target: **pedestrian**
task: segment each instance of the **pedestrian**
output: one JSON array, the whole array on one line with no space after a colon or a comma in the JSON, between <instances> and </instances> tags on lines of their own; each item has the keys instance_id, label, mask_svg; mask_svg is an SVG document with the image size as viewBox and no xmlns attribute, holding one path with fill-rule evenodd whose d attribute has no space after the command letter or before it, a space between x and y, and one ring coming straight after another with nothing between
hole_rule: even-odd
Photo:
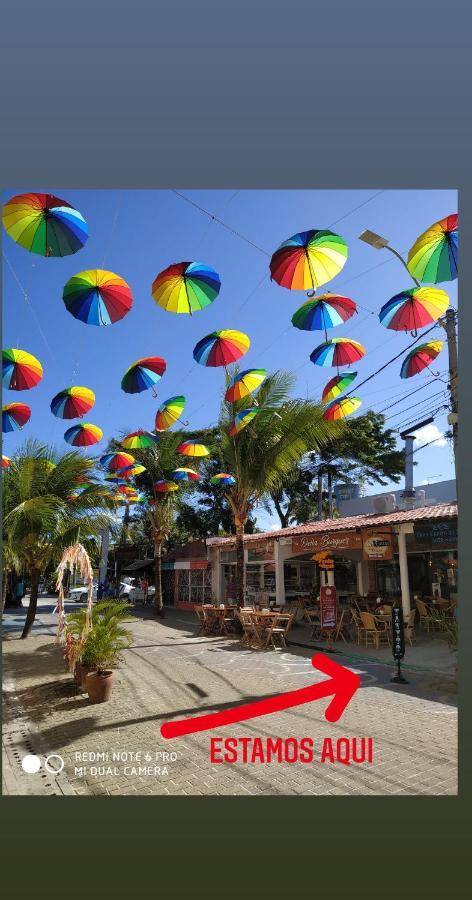
<instances>
[{"instance_id":1,"label":"pedestrian","mask_svg":"<svg viewBox=\"0 0 472 900\"><path fill-rule=\"evenodd\" d=\"M143 604L146 604L148 600L148 595L149 583L145 575L141 580L141 589L143 592Z\"/></svg>"},{"instance_id":2,"label":"pedestrian","mask_svg":"<svg viewBox=\"0 0 472 900\"><path fill-rule=\"evenodd\" d=\"M25 595L25 585L21 575L17 581L16 588L16 594L17 606L22 606L22 600Z\"/></svg>"},{"instance_id":3,"label":"pedestrian","mask_svg":"<svg viewBox=\"0 0 472 900\"><path fill-rule=\"evenodd\" d=\"M97 601L98 601L102 600L104 591L103 583L99 582L97 589Z\"/></svg>"},{"instance_id":4,"label":"pedestrian","mask_svg":"<svg viewBox=\"0 0 472 900\"><path fill-rule=\"evenodd\" d=\"M103 584L103 595L102 593L103 598L108 598L110 589L110 583L107 576L106 576L104 581Z\"/></svg>"}]
</instances>

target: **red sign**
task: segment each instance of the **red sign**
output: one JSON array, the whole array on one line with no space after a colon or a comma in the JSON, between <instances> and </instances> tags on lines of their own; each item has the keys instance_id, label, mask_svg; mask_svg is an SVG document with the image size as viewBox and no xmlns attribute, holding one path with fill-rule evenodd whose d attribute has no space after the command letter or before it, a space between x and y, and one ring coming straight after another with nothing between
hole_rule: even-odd
<instances>
[{"instance_id":1,"label":"red sign","mask_svg":"<svg viewBox=\"0 0 472 900\"><path fill-rule=\"evenodd\" d=\"M337 599L336 588L330 585L320 586L320 599L321 621L321 629L335 629L337 622Z\"/></svg>"}]
</instances>

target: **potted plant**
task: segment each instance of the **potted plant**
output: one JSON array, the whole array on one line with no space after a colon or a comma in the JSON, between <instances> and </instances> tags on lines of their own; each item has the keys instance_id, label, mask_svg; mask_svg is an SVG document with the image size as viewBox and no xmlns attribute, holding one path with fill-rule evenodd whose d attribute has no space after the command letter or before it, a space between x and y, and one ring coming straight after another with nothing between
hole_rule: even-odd
<instances>
[{"instance_id":1,"label":"potted plant","mask_svg":"<svg viewBox=\"0 0 472 900\"><path fill-rule=\"evenodd\" d=\"M97 614L97 607L92 621L92 625L83 642L81 651L82 682L92 703L98 703L107 701L111 693L113 677L113 669L119 661L121 652L132 644L132 636L129 630L123 626L123 622L130 618L127 611L130 607L120 602L108 602L100 605L101 608Z\"/></svg>"},{"instance_id":2,"label":"potted plant","mask_svg":"<svg viewBox=\"0 0 472 900\"><path fill-rule=\"evenodd\" d=\"M91 639L85 648L86 640L84 633L86 621L86 609L82 608L69 613L66 617L64 633L65 637L65 647L64 654L69 670L74 673L75 680L85 693L87 691L87 674L97 668L96 663L91 654ZM91 631L99 622L103 625L108 622L122 622L130 618L128 611L130 607L121 601L105 600L95 604L92 608L92 618Z\"/></svg>"}]
</instances>

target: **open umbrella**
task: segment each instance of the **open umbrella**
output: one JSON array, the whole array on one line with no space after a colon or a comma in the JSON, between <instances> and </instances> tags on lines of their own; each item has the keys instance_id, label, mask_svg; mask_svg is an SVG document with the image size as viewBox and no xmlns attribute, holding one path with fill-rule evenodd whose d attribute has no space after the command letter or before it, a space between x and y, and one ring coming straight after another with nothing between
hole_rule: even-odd
<instances>
[{"instance_id":1,"label":"open umbrella","mask_svg":"<svg viewBox=\"0 0 472 900\"><path fill-rule=\"evenodd\" d=\"M180 468L175 469L172 476L173 480L177 481L188 482L195 482L199 480L200 476L197 472L190 468L178 467Z\"/></svg>"},{"instance_id":2,"label":"open umbrella","mask_svg":"<svg viewBox=\"0 0 472 900\"><path fill-rule=\"evenodd\" d=\"M26 390L35 387L41 380L43 376L43 369L41 363L32 355L23 350L12 348L2 350L2 377L3 387L12 390Z\"/></svg>"},{"instance_id":3,"label":"open umbrella","mask_svg":"<svg viewBox=\"0 0 472 900\"><path fill-rule=\"evenodd\" d=\"M153 487L155 492L160 493L169 493L175 491L179 489L178 485L173 481L163 479L158 481L154 483Z\"/></svg>"},{"instance_id":4,"label":"open umbrella","mask_svg":"<svg viewBox=\"0 0 472 900\"><path fill-rule=\"evenodd\" d=\"M21 429L29 420L31 415L31 410L28 405L21 403L10 403L2 407L2 431L5 433Z\"/></svg>"},{"instance_id":5,"label":"open umbrella","mask_svg":"<svg viewBox=\"0 0 472 900\"><path fill-rule=\"evenodd\" d=\"M435 321L446 312L450 302L447 293L441 289L428 287L420 287L406 290L392 297L382 308L379 314L380 323L390 329L398 331L409 331L415 337L418 330Z\"/></svg>"},{"instance_id":6,"label":"open umbrella","mask_svg":"<svg viewBox=\"0 0 472 900\"><path fill-rule=\"evenodd\" d=\"M407 264L409 270L413 277L420 281L434 284L457 279L458 230L458 214L453 214L437 222L420 235L409 252Z\"/></svg>"},{"instance_id":7,"label":"open umbrella","mask_svg":"<svg viewBox=\"0 0 472 900\"><path fill-rule=\"evenodd\" d=\"M358 342L345 338L333 338L315 348L310 355L310 359L315 365L324 366L338 366L350 365L362 358L365 354L365 348Z\"/></svg>"},{"instance_id":8,"label":"open umbrella","mask_svg":"<svg viewBox=\"0 0 472 900\"><path fill-rule=\"evenodd\" d=\"M231 474L227 473L219 473L214 476L210 478L210 483L215 486L224 485L232 485L236 484L236 480Z\"/></svg>"},{"instance_id":9,"label":"open umbrella","mask_svg":"<svg viewBox=\"0 0 472 900\"><path fill-rule=\"evenodd\" d=\"M181 417L186 403L186 400L184 396L179 395L170 398L161 404L156 414L155 421L155 427L158 432L164 431L173 425Z\"/></svg>"},{"instance_id":10,"label":"open umbrella","mask_svg":"<svg viewBox=\"0 0 472 900\"><path fill-rule=\"evenodd\" d=\"M270 264L271 279L287 289L313 291L321 285L329 281L338 274L346 263L348 251L346 243L341 236L328 230L320 230L312 229L294 235L282 243L272 257Z\"/></svg>"},{"instance_id":11,"label":"open umbrella","mask_svg":"<svg viewBox=\"0 0 472 900\"><path fill-rule=\"evenodd\" d=\"M202 365L212 367L226 366L236 361L246 353L250 346L250 340L248 336L241 332L233 330L219 330L211 333L199 341L194 348L193 355L196 362Z\"/></svg>"},{"instance_id":12,"label":"open umbrella","mask_svg":"<svg viewBox=\"0 0 472 900\"><path fill-rule=\"evenodd\" d=\"M69 279L64 287L63 294L64 303L68 311L77 319L87 324L98 326L107 326L120 320L130 311L133 301L130 288L124 279L112 272L100 269L92 269L80 272Z\"/></svg>"},{"instance_id":13,"label":"open umbrella","mask_svg":"<svg viewBox=\"0 0 472 900\"><path fill-rule=\"evenodd\" d=\"M350 318L357 310L356 303L349 298L340 295L325 293L309 298L294 314L291 321L295 328L308 331L317 330L324 330L326 335L327 329L338 326Z\"/></svg>"},{"instance_id":14,"label":"open umbrella","mask_svg":"<svg viewBox=\"0 0 472 900\"><path fill-rule=\"evenodd\" d=\"M234 437L248 425L261 410L257 408L248 408L237 413L233 421L228 428L228 432L229 436Z\"/></svg>"},{"instance_id":15,"label":"open umbrella","mask_svg":"<svg viewBox=\"0 0 472 900\"><path fill-rule=\"evenodd\" d=\"M166 370L166 362L163 358L156 356L140 358L132 364L126 371L122 379L121 384L122 390L128 393L138 393L154 387L158 382Z\"/></svg>"},{"instance_id":16,"label":"open umbrella","mask_svg":"<svg viewBox=\"0 0 472 900\"><path fill-rule=\"evenodd\" d=\"M402 363L400 375L403 380L413 376L430 366L431 362L438 356L441 351L443 346L443 342L439 340L434 340L418 345L409 352Z\"/></svg>"},{"instance_id":17,"label":"open umbrella","mask_svg":"<svg viewBox=\"0 0 472 900\"><path fill-rule=\"evenodd\" d=\"M117 470L117 474L121 477L125 479L132 478L145 472L146 471L146 467L140 464L133 464L122 469Z\"/></svg>"},{"instance_id":18,"label":"open umbrella","mask_svg":"<svg viewBox=\"0 0 472 900\"><path fill-rule=\"evenodd\" d=\"M329 421L333 421L341 419L352 413L360 407L362 403L361 399L357 397L339 397L331 402L326 408L323 414L323 418Z\"/></svg>"},{"instance_id":19,"label":"open umbrella","mask_svg":"<svg viewBox=\"0 0 472 900\"><path fill-rule=\"evenodd\" d=\"M145 449L154 446L159 440L157 436L149 432L141 430L139 430L125 436L120 442L123 447L128 450L135 449Z\"/></svg>"},{"instance_id":20,"label":"open umbrella","mask_svg":"<svg viewBox=\"0 0 472 900\"><path fill-rule=\"evenodd\" d=\"M357 376L357 372L346 372L344 373L340 373L331 378L323 390L322 397L322 401L324 404L328 403L341 395Z\"/></svg>"},{"instance_id":21,"label":"open umbrella","mask_svg":"<svg viewBox=\"0 0 472 900\"><path fill-rule=\"evenodd\" d=\"M229 402L236 402L258 389L265 379L267 375L266 369L249 369L234 375L230 382L225 394L225 399Z\"/></svg>"},{"instance_id":22,"label":"open umbrella","mask_svg":"<svg viewBox=\"0 0 472 900\"><path fill-rule=\"evenodd\" d=\"M103 431L98 426L88 423L82 423L73 426L66 431L64 435L65 441L74 446L90 446L99 442L103 436Z\"/></svg>"},{"instance_id":23,"label":"open umbrella","mask_svg":"<svg viewBox=\"0 0 472 900\"><path fill-rule=\"evenodd\" d=\"M83 217L71 204L51 194L33 193L26 193L12 197L3 207L3 223L7 232L14 241L29 251L47 257L61 257L75 253L82 248L88 237L88 227Z\"/></svg>"},{"instance_id":24,"label":"open umbrella","mask_svg":"<svg viewBox=\"0 0 472 900\"><path fill-rule=\"evenodd\" d=\"M86 414L95 404L95 393L86 387L74 386L63 390L56 395L51 402L50 407L54 415L63 419L79 418Z\"/></svg>"},{"instance_id":25,"label":"open umbrella","mask_svg":"<svg viewBox=\"0 0 472 900\"><path fill-rule=\"evenodd\" d=\"M210 453L209 449L203 444L196 441L191 440L181 443L177 448L177 452L183 455L191 457L207 457Z\"/></svg>"},{"instance_id":26,"label":"open umbrella","mask_svg":"<svg viewBox=\"0 0 472 900\"><path fill-rule=\"evenodd\" d=\"M120 470L135 463L136 461L134 457L130 454L122 452L117 452L113 453L107 453L100 457L100 464L110 471L115 471Z\"/></svg>"},{"instance_id":27,"label":"open umbrella","mask_svg":"<svg viewBox=\"0 0 472 900\"><path fill-rule=\"evenodd\" d=\"M202 309L211 304L218 294L221 284L219 276L211 267L199 262L181 262L170 266L158 274L152 285L152 295L157 303L166 310L170 312L191 314Z\"/></svg>"},{"instance_id":28,"label":"open umbrella","mask_svg":"<svg viewBox=\"0 0 472 900\"><path fill-rule=\"evenodd\" d=\"M11 462L9 457L2 455L2 468L7 468L10 466L10 462Z\"/></svg>"}]
</instances>

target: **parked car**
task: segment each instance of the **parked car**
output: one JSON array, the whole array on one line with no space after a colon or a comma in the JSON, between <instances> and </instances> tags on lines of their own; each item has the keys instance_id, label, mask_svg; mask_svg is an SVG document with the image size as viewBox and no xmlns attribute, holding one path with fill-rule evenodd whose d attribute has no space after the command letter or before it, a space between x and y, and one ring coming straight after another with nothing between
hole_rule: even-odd
<instances>
[{"instance_id":1,"label":"parked car","mask_svg":"<svg viewBox=\"0 0 472 900\"><path fill-rule=\"evenodd\" d=\"M74 587L69 590L67 597L75 602L86 602L88 594L87 588L84 584L83 586ZM97 582L93 582L92 597L93 601L97 598Z\"/></svg>"},{"instance_id":2,"label":"parked car","mask_svg":"<svg viewBox=\"0 0 472 900\"><path fill-rule=\"evenodd\" d=\"M144 603L144 592L138 585L131 583L132 579L125 579L127 580L121 583L120 593L120 597L128 600L133 603L139 602ZM155 592L155 585L149 585L148 592L148 601L151 602Z\"/></svg>"}]
</instances>

